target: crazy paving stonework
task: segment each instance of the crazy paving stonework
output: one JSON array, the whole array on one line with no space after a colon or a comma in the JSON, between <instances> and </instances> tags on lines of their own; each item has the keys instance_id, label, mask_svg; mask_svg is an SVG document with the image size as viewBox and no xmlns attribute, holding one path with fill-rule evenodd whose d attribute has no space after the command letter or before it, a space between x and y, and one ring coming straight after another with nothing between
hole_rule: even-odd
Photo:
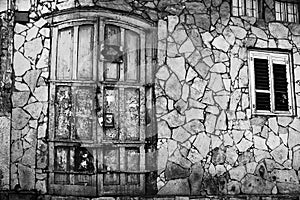
<instances>
[{"instance_id":1,"label":"crazy paving stonework","mask_svg":"<svg viewBox=\"0 0 300 200\"><path fill-rule=\"evenodd\" d=\"M249 88L247 47L288 49L293 51L294 59L295 80L299 82L299 55L297 42L300 33L298 25L286 26L278 22L263 23L253 18L241 17L230 17L229 3L225 1L204 2L185 2L186 8L192 15L168 16L166 21L160 20L158 25L159 51L158 70L156 74L157 108L159 141L158 152L159 179L158 177L159 194L182 194L186 195L225 194L271 194L298 193L300 188L298 172L299 168L299 141L300 121L298 117L257 117L251 116L249 104ZM297 109L299 114L299 85L296 83L296 91Z\"/></svg>"},{"instance_id":2,"label":"crazy paving stonework","mask_svg":"<svg viewBox=\"0 0 300 200\"><path fill-rule=\"evenodd\" d=\"M27 190L37 189L42 192L46 191L46 175L41 171L47 167L47 145L45 141L47 125L48 93L48 87L45 82L48 78L49 74L48 69L48 61L50 46L50 33L48 28L45 28L46 21L41 19L33 23L29 23L25 25L16 24L14 28L14 60L13 58L15 79L12 97L12 119L11 158L11 188L21 188Z\"/></svg>"},{"instance_id":3,"label":"crazy paving stonework","mask_svg":"<svg viewBox=\"0 0 300 200\"><path fill-rule=\"evenodd\" d=\"M20 188L24 190L34 189L47 194L46 175L48 152L47 141L47 122L48 90L50 43L50 28L42 16L65 9L93 6L105 7L123 11L156 22L158 30L158 45L157 68L155 75L156 110L158 133L158 175L157 182L159 195L215 195L226 194L230 195L247 194L286 194L299 193L300 165L300 117L251 116L250 103L247 48L251 47L262 48L287 49L292 51L294 67L297 113L300 113L300 33L300 25L274 22L274 6L271 2L266 11L268 16L265 21L249 17L230 17L230 1L214 0L193 1L177 0L149 0L145 1L117 0L110 2L98 0L58 0L44 0L28 6L31 12L30 23L23 25L17 23L14 28L14 50L13 69L15 77L12 98L11 161L11 188Z\"/></svg>"}]
</instances>

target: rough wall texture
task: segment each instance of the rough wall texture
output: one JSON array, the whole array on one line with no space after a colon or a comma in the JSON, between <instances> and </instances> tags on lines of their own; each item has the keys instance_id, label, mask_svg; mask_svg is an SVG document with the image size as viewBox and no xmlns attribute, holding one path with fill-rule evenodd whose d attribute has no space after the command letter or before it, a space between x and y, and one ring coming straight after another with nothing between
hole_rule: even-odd
<instances>
[{"instance_id":1,"label":"rough wall texture","mask_svg":"<svg viewBox=\"0 0 300 200\"><path fill-rule=\"evenodd\" d=\"M13 33L12 28L12 21L11 17L8 13L4 12L6 10L5 4L0 5L0 139L1 143L0 152L0 190L5 189L9 189L9 182L10 152L9 150L10 146L10 133L11 105L10 101L12 81L11 77L12 71L11 67L12 49L12 37Z\"/></svg>"},{"instance_id":2,"label":"rough wall texture","mask_svg":"<svg viewBox=\"0 0 300 200\"><path fill-rule=\"evenodd\" d=\"M248 17L234 17L230 15L230 2L225 0L186 1L182 0L143 0L138 1L128 0L105 1L101 0L50 0L36 1L32 4L24 0L22 8L30 10L30 22L25 25L16 23L14 29L14 54L13 63L14 81L12 98L11 159L11 189L31 190L35 189L42 193L47 193L47 167L48 149L46 139L47 135L49 59L51 49L50 42L51 38L50 29L43 16L60 10L92 6L109 8L157 22L158 26L158 63L155 76L156 88L156 111L158 131L158 195L196 195L283 194L299 193L300 141L300 117L279 117L273 116L255 117L251 115L248 70L248 47L288 49L293 52L297 113L300 113L300 56L298 48L300 47L300 26L296 24L287 24L274 22L274 4L270 1L266 1L266 21Z\"/></svg>"}]
</instances>

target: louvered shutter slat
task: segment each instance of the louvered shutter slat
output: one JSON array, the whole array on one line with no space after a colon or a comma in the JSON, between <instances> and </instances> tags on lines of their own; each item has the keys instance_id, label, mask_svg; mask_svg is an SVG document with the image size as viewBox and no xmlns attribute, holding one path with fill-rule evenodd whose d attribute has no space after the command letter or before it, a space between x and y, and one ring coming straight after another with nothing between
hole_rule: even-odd
<instances>
[{"instance_id":1,"label":"louvered shutter slat","mask_svg":"<svg viewBox=\"0 0 300 200\"><path fill-rule=\"evenodd\" d=\"M258 90L264 90L267 92L271 91L270 90L269 77L269 73L268 60L266 59L261 59L255 58L254 61L255 82L255 89ZM259 110L270 110L270 93L268 93L256 92L256 109Z\"/></svg>"},{"instance_id":2,"label":"louvered shutter slat","mask_svg":"<svg viewBox=\"0 0 300 200\"><path fill-rule=\"evenodd\" d=\"M269 90L270 86L269 85L269 75L268 60L266 59L259 59L255 58L254 60L255 70L255 87L256 89Z\"/></svg>"},{"instance_id":3,"label":"louvered shutter slat","mask_svg":"<svg viewBox=\"0 0 300 200\"><path fill-rule=\"evenodd\" d=\"M289 105L288 98L288 92L287 87L288 85L287 80L286 69L286 65L280 64L273 64L274 83L275 101L275 110L282 111L287 111L289 110L288 105Z\"/></svg>"},{"instance_id":4,"label":"louvered shutter slat","mask_svg":"<svg viewBox=\"0 0 300 200\"><path fill-rule=\"evenodd\" d=\"M270 110L270 94L268 93L262 93L256 92L256 109L259 110Z\"/></svg>"}]
</instances>

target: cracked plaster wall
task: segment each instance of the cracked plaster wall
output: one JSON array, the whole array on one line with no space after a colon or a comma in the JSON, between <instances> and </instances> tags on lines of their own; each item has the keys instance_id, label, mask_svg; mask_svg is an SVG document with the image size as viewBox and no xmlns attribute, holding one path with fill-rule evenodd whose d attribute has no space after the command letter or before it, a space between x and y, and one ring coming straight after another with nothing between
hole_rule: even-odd
<instances>
[{"instance_id":1,"label":"cracked plaster wall","mask_svg":"<svg viewBox=\"0 0 300 200\"><path fill-rule=\"evenodd\" d=\"M230 17L230 3L225 0L186 1L182 0L117 0L113 1L89 0L53 0L23 1L17 7L30 10L30 22L24 25L16 23L14 27L14 56L13 61L14 81L12 98L11 159L11 188L19 188L23 190L35 189L46 194L47 174L43 171L47 169L48 148L46 138L48 115L48 98L49 58L51 50L50 42L51 38L49 25L42 16L51 12L77 7L98 6L119 10L157 22L158 30L158 53L157 68L155 76L156 110L158 133L158 175L157 182L159 195L178 195L261 194L287 194L300 192L299 178L300 156L300 117L251 117L249 101L249 86L247 56L247 47L289 49L293 52L297 113L300 113L300 56L298 48L300 47L300 26L296 24L285 24L274 21L274 4L267 0L266 21L245 17Z\"/></svg>"}]
</instances>

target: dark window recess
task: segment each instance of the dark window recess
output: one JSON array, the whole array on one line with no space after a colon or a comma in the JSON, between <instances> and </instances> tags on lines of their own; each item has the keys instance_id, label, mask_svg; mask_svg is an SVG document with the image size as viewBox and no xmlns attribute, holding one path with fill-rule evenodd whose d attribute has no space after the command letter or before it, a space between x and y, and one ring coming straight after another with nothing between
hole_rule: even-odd
<instances>
[{"instance_id":1,"label":"dark window recess","mask_svg":"<svg viewBox=\"0 0 300 200\"><path fill-rule=\"evenodd\" d=\"M257 89L264 90L268 90L270 89L269 80L269 75L268 60L264 59L259 59L255 58L254 60L255 82L255 88Z\"/></svg>"},{"instance_id":2,"label":"dark window recess","mask_svg":"<svg viewBox=\"0 0 300 200\"><path fill-rule=\"evenodd\" d=\"M268 93L262 93L256 92L256 109L259 110L268 110L269 112L270 108L270 94Z\"/></svg>"},{"instance_id":3,"label":"dark window recess","mask_svg":"<svg viewBox=\"0 0 300 200\"><path fill-rule=\"evenodd\" d=\"M82 148L77 148L75 152L75 171L86 172L93 172L94 170L93 159L92 152L87 149L88 148L84 148L80 147Z\"/></svg>"},{"instance_id":4,"label":"dark window recess","mask_svg":"<svg viewBox=\"0 0 300 200\"><path fill-rule=\"evenodd\" d=\"M288 91L287 86L288 86L286 74L286 65L277 64L273 64L274 83L275 101L275 110L282 111L287 111L289 110Z\"/></svg>"},{"instance_id":5,"label":"dark window recess","mask_svg":"<svg viewBox=\"0 0 300 200\"><path fill-rule=\"evenodd\" d=\"M16 19L14 19L16 23L20 23L24 24L29 23L29 12L27 11L15 11L15 15L14 13L15 18Z\"/></svg>"}]
</instances>

